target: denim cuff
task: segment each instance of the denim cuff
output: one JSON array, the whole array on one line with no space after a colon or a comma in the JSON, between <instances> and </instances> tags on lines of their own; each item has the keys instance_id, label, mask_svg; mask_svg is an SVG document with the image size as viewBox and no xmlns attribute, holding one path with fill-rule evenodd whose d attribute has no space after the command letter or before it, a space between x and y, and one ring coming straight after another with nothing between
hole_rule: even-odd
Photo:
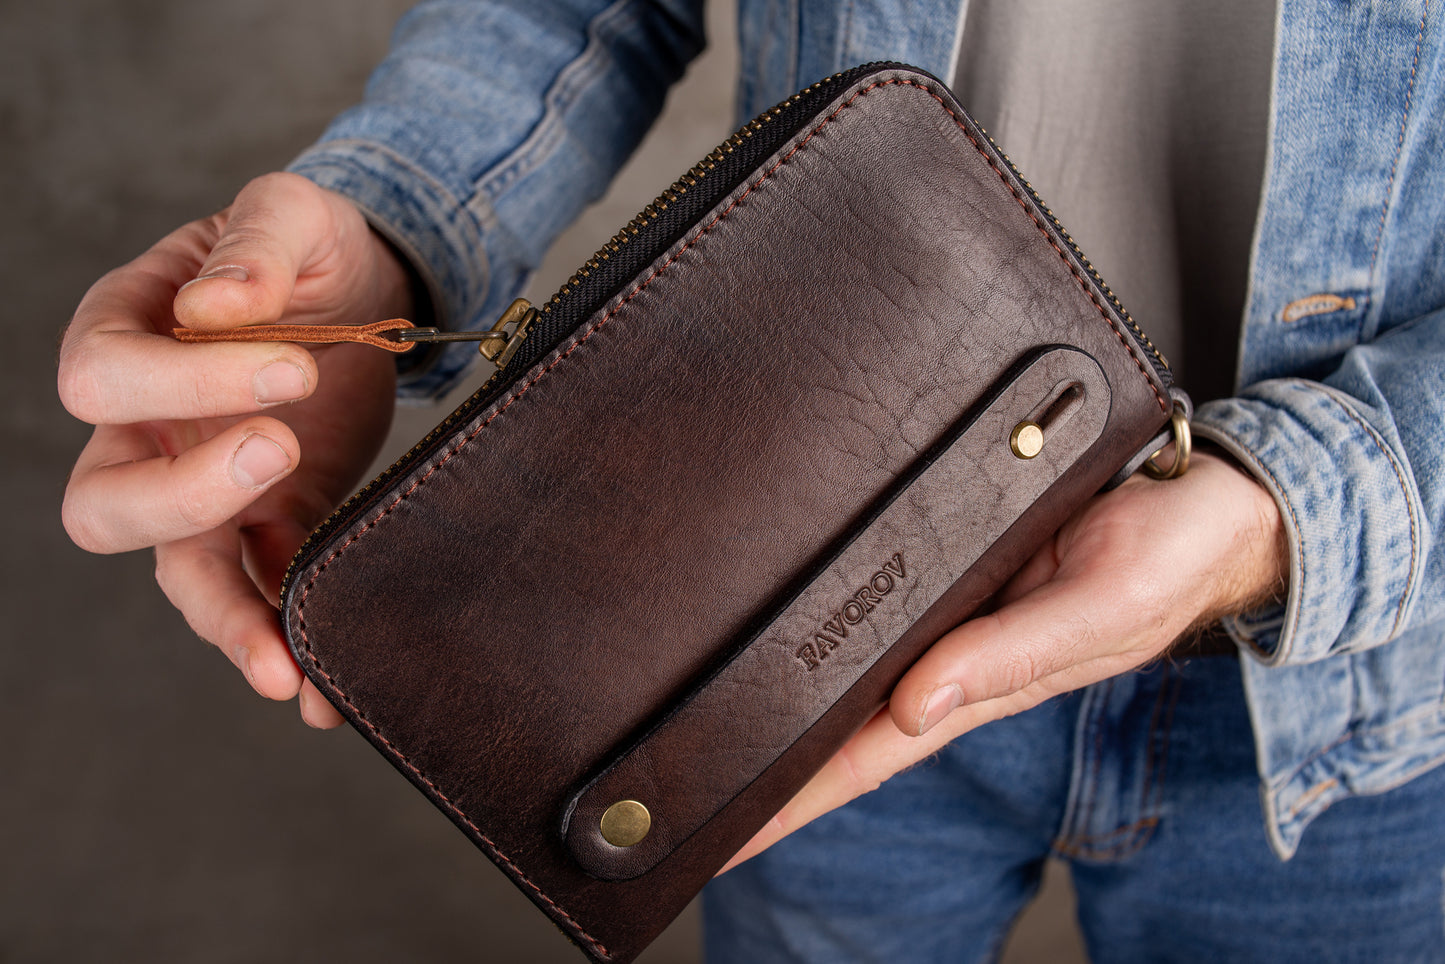
<instances>
[{"instance_id":1,"label":"denim cuff","mask_svg":"<svg viewBox=\"0 0 1445 964\"><path fill-rule=\"evenodd\" d=\"M1226 629L1266 665L1302 665L1337 654L1365 650L1396 638L1402 631L1424 567L1418 494L1395 452L1346 395L1321 383L1298 379L1279 379L1256 383L1238 397L1206 403L1193 415L1194 433L1228 451L1276 498L1284 521L1289 545L1289 587L1285 602L1225 620Z\"/></svg>"},{"instance_id":2,"label":"denim cuff","mask_svg":"<svg viewBox=\"0 0 1445 964\"><path fill-rule=\"evenodd\" d=\"M379 143L348 139L324 141L300 155L287 169L356 202L368 222L404 256L425 287L433 309L432 323L445 329L465 327L471 319L480 316L490 285L481 227L467 207L423 171ZM398 355L398 396L427 400L442 395L475 359L475 346L454 343L433 357L425 367L408 366L408 355Z\"/></svg>"}]
</instances>

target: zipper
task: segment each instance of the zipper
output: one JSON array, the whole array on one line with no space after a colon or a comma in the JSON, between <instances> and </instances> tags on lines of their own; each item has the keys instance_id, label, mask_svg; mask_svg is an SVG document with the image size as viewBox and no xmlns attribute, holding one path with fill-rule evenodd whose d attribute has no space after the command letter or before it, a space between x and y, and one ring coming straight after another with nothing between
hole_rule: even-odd
<instances>
[{"instance_id":1,"label":"zipper","mask_svg":"<svg viewBox=\"0 0 1445 964\"><path fill-rule=\"evenodd\" d=\"M497 369L479 389L387 469L343 503L307 537L293 557L282 579L281 594L284 598L294 578L332 534L349 522L377 493L440 446L452 432L508 389L519 377L632 281L640 270L664 252L781 146L832 102L836 93L866 75L897 68L922 73L910 65L879 61L840 72L807 87L743 125L663 191L605 243L542 305L534 307L524 299L517 299L490 332L465 336L422 330L396 338L410 341L481 340L481 352L497 363ZM1172 383L1167 362L1135 323L1042 200L990 137L989 143L1083 265L1090 276L1145 347L1165 385Z\"/></svg>"},{"instance_id":2,"label":"zipper","mask_svg":"<svg viewBox=\"0 0 1445 964\"><path fill-rule=\"evenodd\" d=\"M1095 268L1054 213L995 140L980 126L980 130L996 153L1023 187L1035 205L1039 208L1094 282L1148 353L1156 372L1166 385L1172 385L1172 372L1166 358L1133 318Z\"/></svg>"},{"instance_id":3,"label":"zipper","mask_svg":"<svg viewBox=\"0 0 1445 964\"><path fill-rule=\"evenodd\" d=\"M389 467L343 503L307 537L293 557L282 579L281 593L284 598L294 578L332 533L344 526L378 491L433 451L459 425L484 408L634 278L638 271L669 247L800 128L815 116L820 105L830 102L835 91L852 83L856 77L903 64L867 64L833 75L797 93L742 126L662 192L594 253L546 302L536 308L519 298L508 311L521 310L531 315L507 339L497 357L498 366L482 387ZM416 341L440 340L444 335L415 338ZM489 343L482 341L483 354Z\"/></svg>"}]
</instances>

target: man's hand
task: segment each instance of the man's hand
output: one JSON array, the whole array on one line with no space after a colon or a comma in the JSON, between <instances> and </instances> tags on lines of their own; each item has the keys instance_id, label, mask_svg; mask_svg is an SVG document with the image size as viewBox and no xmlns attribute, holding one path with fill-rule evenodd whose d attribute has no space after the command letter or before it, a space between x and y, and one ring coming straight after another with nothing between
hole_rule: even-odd
<instances>
[{"instance_id":1,"label":"man's hand","mask_svg":"<svg viewBox=\"0 0 1445 964\"><path fill-rule=\"evenodd\" d=\"M335 726L341 718L302 677L285 646L275 606L283 569L308 532L347 494L384 439L393 408L394 374L391 355L353 344L308 350L288 343L180 344L168 334L176 326L222 330L256 323L347 324L407 314L411 307L406 274L390 250L369 228L353 204L294 175L275 174L251 182L228 210L178 229L139 258L96 282L80 304L61 347L58 386L67 411L96 427L71 476L62 513L67 532L82 549L106 553L155 546L157 581L194 630L228 655L258 692L275 700L300 696L303 717L314 726Z\"/></svg>"},{"instance_id":2,"label":"man's hand","mask_svg":"<svg viewBox=\"0 0 1445 964\"><path fill-rule=\"evenodd\" d=\"M1224 459L1196 452L1192 469L1180 479L1159 483L1137 476L1117 489L1092 500L1040 549L1000 593L998 608L951 631L926 652L897 685L889 702L727 866L755 855L804 824L868 791L975 726L1028 709L1051 697L1126 672L1161 656L1176 639L1225 615L1257 606L1282 590L1287 569L1282 522L1272 497L1255 481Z\"/></svg>"}]
</instances>

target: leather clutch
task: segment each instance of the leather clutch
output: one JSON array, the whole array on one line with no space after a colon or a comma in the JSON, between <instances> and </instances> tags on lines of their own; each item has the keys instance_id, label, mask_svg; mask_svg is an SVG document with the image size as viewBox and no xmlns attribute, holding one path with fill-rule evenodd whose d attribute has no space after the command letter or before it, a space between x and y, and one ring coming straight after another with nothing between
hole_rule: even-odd
<instances>
[{"instance_id":1,"label":"leather clutch","mask_svg":"<svg viewBox=\"0 0 1445 964\"><path fill-rule=\"evenodd\" d=\"M1161 446L1186 405L1161 358L1025 182L937 79L913 68L880 63L818 82L744 127L649 205L543 306L520 303L482 341L498 373L401 460L337 511L302 548L286 577L282 612L291 647L307 675L348 720L594 961L629 962L881 704L905 669L938 637L973 613L1078 505Z\"/></svg>"}]
</instances>

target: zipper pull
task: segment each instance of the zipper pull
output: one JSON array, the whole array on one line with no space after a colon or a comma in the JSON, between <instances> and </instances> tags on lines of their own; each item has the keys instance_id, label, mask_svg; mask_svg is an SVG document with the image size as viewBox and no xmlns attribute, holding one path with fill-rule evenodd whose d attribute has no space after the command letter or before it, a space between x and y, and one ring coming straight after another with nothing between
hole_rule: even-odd
<instances>
[{"instance_id":1,"label":"zipper pull","mask_svg":"<svg viewBox=\"0 0 1445 964\"><path fill-rule=\"evenodd\" d=\"M531 326L540 314L526 298L517 298L506 310L490 330L483 332L448 332L433 328L420 328L410 327L390 332L386 336L406 345L428 343L477 341L479 353L501 369L509 363L527 337Z\"/></svg>"},{"instance_id":2,"label":"zipper pull","mask_svg":"<svg viewBox=\"0 0 1445 964\"><path fill-rule=\"evenodd\" d=\"M418 344L474 341L479 342L479 353L501 369L507 365L525 340L539 313L526 299L519 298L514 301L490 330L481 332L448 332L432 327L417 328L406 319L391 319L358 326L255 325L225 330L203 330L178 327L171 332L177 340L188 343L255 341L285 341L315 344L362 343L397 353L407 352Z\"/></svg>"},{"instance_id":3,"label":"zipper pull","mask_svg":"<svg viewBox=\"0 0 1445 964\"><path fill-rule=\"evenodd\" d=\"M224 330L203 330L178 327L172 330L172 335L179 341L187 343L278 341L287 341L312 344L361 343L398 353L408 351L413 346L396 340L396 332L413 329L412 323L404 319L391 319L358 326L302 325L254 325Z\"/></svg>"}]
</instances>

